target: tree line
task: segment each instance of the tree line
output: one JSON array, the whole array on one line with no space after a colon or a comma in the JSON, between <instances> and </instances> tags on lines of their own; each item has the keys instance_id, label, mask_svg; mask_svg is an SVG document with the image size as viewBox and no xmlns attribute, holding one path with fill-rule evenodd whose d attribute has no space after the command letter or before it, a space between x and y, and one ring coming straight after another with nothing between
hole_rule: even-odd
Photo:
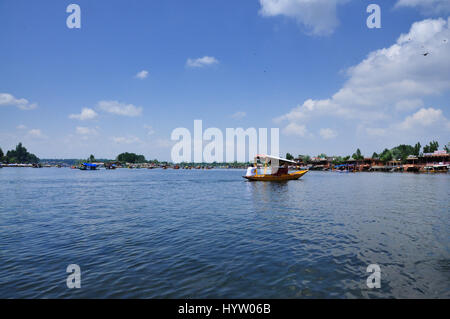
<instances>
[{"instance_id":1,"label":"tree line","mask_svg":"<svg viewBox=\"0 0 450 319\"><path fill-rule=\"evenodd\" d=\"M385 163L392 160L398 160L405 163L408 156L412 155L417 156L421 156L425 153L432 153L438 150L440 144L436 141L431 141L429 144L424 146L422 153L421 151L422 147L419 141L414 146L410 145L402 144L390 149L385 148L381 153L374 152L371 158L379 160ZM354 154L342 157L342 156L334 157L333 164L341 164L346 162L351 158L355 160L363 160L364 158L359 148L358 148ZM311 161L311 157L308 155L299 155L298 158L303 160L304 163L307 163ZM286 159L293 160L294 156L288 152L286 155ZM444 147L447 153L450 153L450 143ZM327 158L326 154L322 153L316 157L323 158Z\"/></svg>"},{"instance_id":2,"label":"tree line","mask_svg":"<svg viewBox=\"0 0 450 319\"><path fill-rule=\"evenodd\" d=\"M6 155L0 146L0 162L8 164L35 164L40 162L40 159L35 155L27 151L27 150L20 142L15 149L7 151ZM158 163L158 160L147 161L144 155L137 155L139 154L125 152L120 154L116 157L116 161L124 163ZM87 159L82 159L77 161L79 165L79 163L87 162L91 163L96 162L106 162L112 160L102 159L96 159L92 153Z\"/></svg>"},{"instance_id":3,"label":"tree line","mask_svg":"<svg viewBox=\"0 0 450 319\"><path fill-rule=\"evenodd\" d=\"M414 146L410 145L402 144L390 149L385 148L380 154L375 152L372 154L372 158L387 162L393 160L398 160L405 162L409 155L421 156L424 153L431 153L439 149L439 143L436 141L432 141L423 147L423 152L420 152L422 148L420 142L416 143ZM20 142L15 149L7 151L5 155L0 147L0 162L11 164L21 163L26 164L32 164L39 163L39 158L35 155L29 152ZM146 160L144 155L140 155L133 153L125 152L118 155L115 160L122 163L153 163L157 164L160 162L157 159L153 160ZM340 156L334 157L333 164L341 164L352 158L356 160L360 160L365 159L358 147L355 153L344 157ZM79 161L81 162L105 162L111 160L97 159L91 154L88 159ZM303 162L307 163L311 161L311 157L308 155L299 155L298 158L303 160ZM294 160L294 156L288 152L285 159ZM450 154L450 143L443 147ZM318 155L319 158L327 158L326 154L323 153Z\"/></svg>"},{"instance_id":4,"label":"tree line","mask_svg":"<svg viewBox=\"0 0 450 319\"><path fill-rule=\"evenodd\" d=\"M146 160L145 156L144 155L140 155L133 153L125 152L120 154L114 159L116 160L104 160L96 159L94 155L92 154L90 155L88 159L84 160L84 162L90 162L88 163L99 162L108 162L115 161L123 163L130 163L134 164L141 163L159 163L158 160Z\"/></svg>"}]
</instances>

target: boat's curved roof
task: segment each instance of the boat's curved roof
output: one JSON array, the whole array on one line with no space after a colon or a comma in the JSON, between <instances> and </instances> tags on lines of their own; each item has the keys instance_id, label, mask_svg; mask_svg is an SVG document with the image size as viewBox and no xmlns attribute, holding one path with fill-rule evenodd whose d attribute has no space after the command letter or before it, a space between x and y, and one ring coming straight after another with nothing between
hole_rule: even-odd
<instances>
[{"instance_id":1,"label":"boat's curved roof","mask_svg":"<svg viewBox=\"0 0 450 319\"><path fill-rule=\"evenodd\" d=\"M97 167L97 164L87 163L83 163L84 166L93 167Z\"/></svg>"},{"instance_id":2,"label":"boat's curved roof","mask_svg":"<svg viewBox=\"0 0 450 319\"><path fill-rule=\"evenodd\" d=\"M265 154L259 154L255 156L255 160L258 159L263 159L278 160L280 162L284 162L288 163L297 164L295 161L289 160L287 159L274 156Z\"/></svg>"}]
</instances>

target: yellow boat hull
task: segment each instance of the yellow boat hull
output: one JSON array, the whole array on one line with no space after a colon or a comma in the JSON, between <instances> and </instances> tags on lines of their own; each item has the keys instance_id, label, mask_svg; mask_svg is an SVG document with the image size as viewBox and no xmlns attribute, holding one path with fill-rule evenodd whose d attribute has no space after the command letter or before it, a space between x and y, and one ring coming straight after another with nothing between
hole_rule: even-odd
<instances>
[{"instance_id":1,"label":"yellow boat hull","mask_svg":"<svg viewBox=\"0 0 450 319\"><path fill-rule=\"evenodd\" d=\"M269 175L262 175L246 176L242 176L245 178L252 181L281 181L294 180L298 179L304 175L309 171L307 170L303 170L301 171L297 171L292 173L279 176Z\"/></svg>"}]
</instances>

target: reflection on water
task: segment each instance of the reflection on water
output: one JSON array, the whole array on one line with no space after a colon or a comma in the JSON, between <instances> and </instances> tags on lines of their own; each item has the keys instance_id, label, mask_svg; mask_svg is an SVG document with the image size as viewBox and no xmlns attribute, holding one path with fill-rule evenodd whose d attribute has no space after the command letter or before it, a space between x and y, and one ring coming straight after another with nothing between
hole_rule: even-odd
<instances>
[{"instance_id":1,"label":"reflection on water","mask_svg":"<svg viewBox=\"0 0 450 319\"><path fill-rule=\"evenodd\" d=\"M0 297L173 298L229 298L283 298L450 297L449 196L450 175L385 174L381 173L337 174L326 172L310 172L299 180L279 183L245 181L240 170L181 171L167 170L125 170L84 172L66 169L5 169L0 170ZM82 288L77 290L66 289L66 266L72 263L80 264L82 274ZM373 262L381 266L381 289L368 289L366 267Z\"/></svg>"},{"instance_id":2,"label":"reflection on water","mask_svg":"<svg viewBox=\"0 0 450 319\"><path fill-rule=\"evenodd\" d=\"M246 183L248 191L251 195L253 201L261 201L264 203L273 203L282 202L288 199L287 189L289 181L271 182L251 182Z\"/></svg>"}]
</instances>

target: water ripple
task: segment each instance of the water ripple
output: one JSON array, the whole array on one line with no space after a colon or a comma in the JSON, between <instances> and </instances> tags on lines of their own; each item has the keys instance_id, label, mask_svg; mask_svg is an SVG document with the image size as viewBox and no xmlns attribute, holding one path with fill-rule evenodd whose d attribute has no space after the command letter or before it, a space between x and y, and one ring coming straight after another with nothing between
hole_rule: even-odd
<instances>
[{"instance_id":1,"label":"water ripple","mask_svg":"<svg viewBox=\"0 0 450 319\"><path fill-rule=\"evenodd\" d=\"M450 220L449 215L450 175L378 174L341 174L310 172L302 180L285 183L255 183L243 181L241 170L178 171L170 170L126 170L85 172L66 169L0 169L0 298L418 298L450 298ZM382 268L382 288L372 290L366 287L366 267L374 262ZM80 265L82 272L82 288L70 290L66 286L66 266L73 263Z\"/></svg>"}]
</instances>

